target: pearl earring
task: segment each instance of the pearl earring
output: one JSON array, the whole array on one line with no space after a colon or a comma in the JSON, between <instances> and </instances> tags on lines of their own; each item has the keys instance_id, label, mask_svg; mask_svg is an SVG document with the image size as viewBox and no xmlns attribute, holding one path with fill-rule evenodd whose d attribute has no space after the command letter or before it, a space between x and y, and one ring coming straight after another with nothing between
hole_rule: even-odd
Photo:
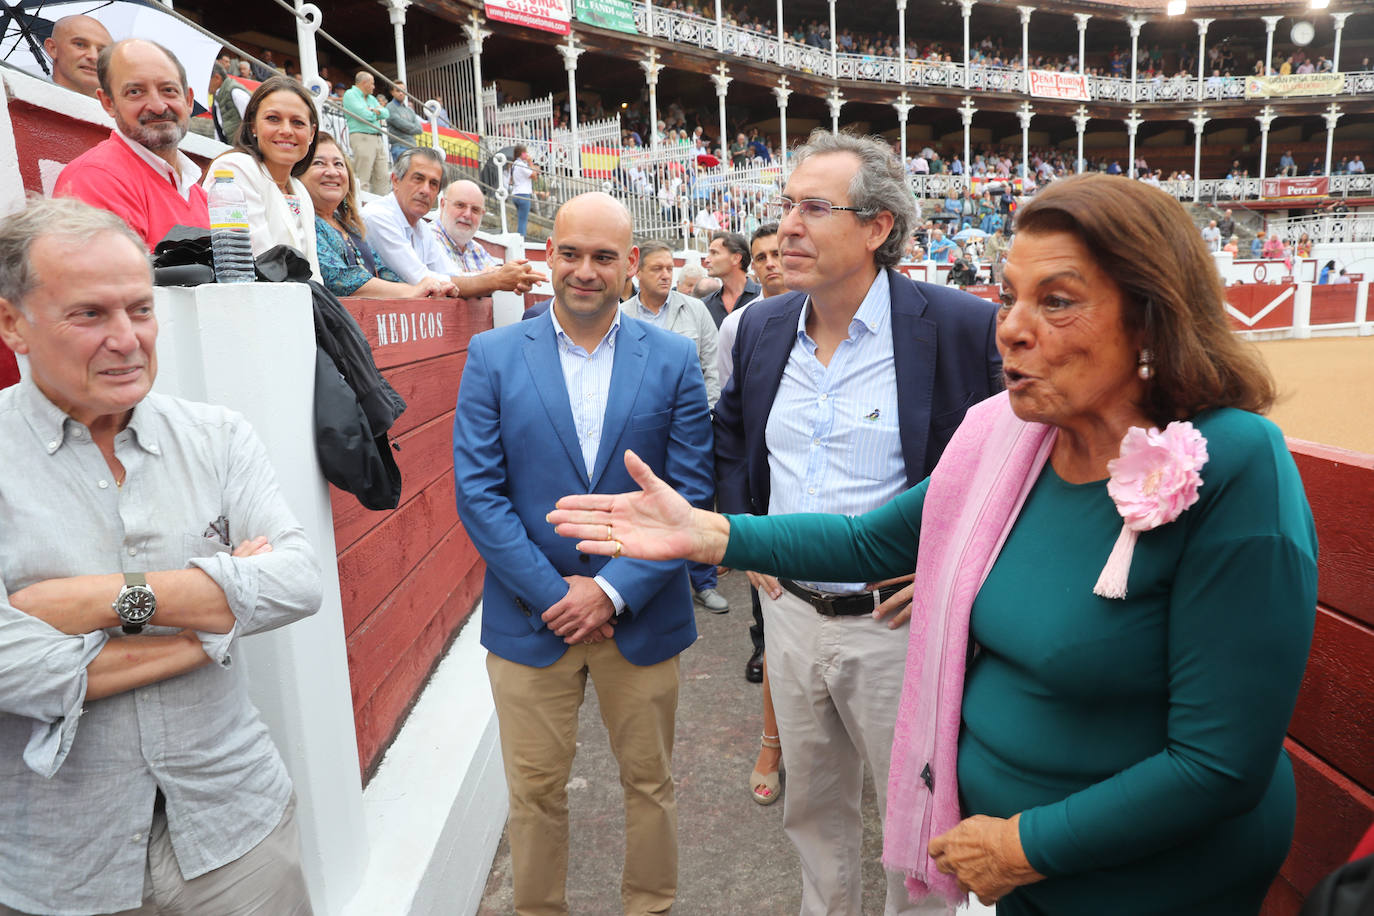
<instances>
[{"instance_id":1,"label":"pearl earring","mask_svg":"<svg viewBox=\"0 0 1374 916\"><path fill-rule=\"evenodd\" d=\"M1146 381L1150 380L1153 374L1152 361L1152 353L1147 349L1141 349L1138 360L1137 373L1140 379Z\"/></svg>"}]
</instances>

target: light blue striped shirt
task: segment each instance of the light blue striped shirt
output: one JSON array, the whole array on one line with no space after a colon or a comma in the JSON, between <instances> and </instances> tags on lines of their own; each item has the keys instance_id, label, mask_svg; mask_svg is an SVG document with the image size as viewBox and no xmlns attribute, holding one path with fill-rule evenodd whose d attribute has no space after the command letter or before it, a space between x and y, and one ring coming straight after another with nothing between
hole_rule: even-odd
<instances>
[{"instance_id":1,"label":"light blue striped shirt","mask_svg":"<svg viewBox=\"0 0 1374 916\"><path fill-rule=\"evenodd\" d=\"M899 429L889 284L886 271L879 272L850 324L848 338L840 342L827 367L816 358L817 345L805 329L811 305L809 298L799 317L796 337L765 428L771 478L769 514L804 512L860 514L890 501L907 487ZM822 591L848 593L862 591L862 583L807 583Z\"/></svg>"},{"instance_id":2,"label":"light blue striped shirt","mask_svg":"<svg viewBox=\"0 0 1374 916\"><path fill-rule=\"evenodd\" d=\"M611 325L602 339L590 353L571 339L558 321L555 308L551 306L549 312L556 334L560 365L588 478L594 473L612 376L616 341L621 324L621 310L617 308ZM617 615L625 608L625 601L611 584L600 575L594 579L612 601Z\"/></svg>"}]
</instances>

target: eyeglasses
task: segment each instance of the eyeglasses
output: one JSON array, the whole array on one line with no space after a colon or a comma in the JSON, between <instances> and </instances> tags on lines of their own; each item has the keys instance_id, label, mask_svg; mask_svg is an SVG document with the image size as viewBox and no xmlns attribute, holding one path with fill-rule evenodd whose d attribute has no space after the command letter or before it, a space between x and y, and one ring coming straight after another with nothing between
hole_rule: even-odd
<instances>
[{"instance_id":1,"label":"eyeglasses","mask_svg":"<svg viewBox=\"0 0 1374 916\"><path fill-rule=\"evenodd\" d=\"M816 198L794 201L786 197L776 197L765 207L770 220L779 221L789 215L795 207L804 220L819 220L830 216L833 211L861 212L861 208L835 205L826 200Z\"/></svg>"}]
</instances>

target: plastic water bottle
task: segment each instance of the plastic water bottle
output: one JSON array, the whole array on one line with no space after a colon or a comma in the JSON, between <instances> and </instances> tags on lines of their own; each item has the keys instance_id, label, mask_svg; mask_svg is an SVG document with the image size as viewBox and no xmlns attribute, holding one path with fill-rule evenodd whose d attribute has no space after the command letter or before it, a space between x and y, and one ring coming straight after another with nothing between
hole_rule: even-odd
<instances>
[{"instance_id":1,"label":"plastic water bottle","mask_svg":"<svg viewBox=\"0 0 1374 916\"><path fill-rule=\"evenodd\" d=\"M208 193L213 259L216 281L220 283L246 283L256 281L256 276L244 193L235 185L233 171L220 169L214 172L215 180Z\"/></svg>"}]
</instances>

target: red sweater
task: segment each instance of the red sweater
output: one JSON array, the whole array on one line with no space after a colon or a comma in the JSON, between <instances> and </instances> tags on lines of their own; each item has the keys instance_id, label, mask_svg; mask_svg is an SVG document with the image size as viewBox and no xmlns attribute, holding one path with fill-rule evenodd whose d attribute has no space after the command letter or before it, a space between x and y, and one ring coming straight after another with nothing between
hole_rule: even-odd
<instances>
[{"instance_id":1,"label":"red sweater","mask_svg":"<svg viewBox=\"0 0 1374 916\"><path fill-rule=\"evenodd\" d=\"M206 191L198 184L191 187L188 199L184 199L170 181L157 173L112 131L110 138L98 144L68 164L61 173L54 188L54 197L70 196L117 214L144 239L150 252L175 224L209 229L209 217Z\"/></svg>"}]
</instances>

